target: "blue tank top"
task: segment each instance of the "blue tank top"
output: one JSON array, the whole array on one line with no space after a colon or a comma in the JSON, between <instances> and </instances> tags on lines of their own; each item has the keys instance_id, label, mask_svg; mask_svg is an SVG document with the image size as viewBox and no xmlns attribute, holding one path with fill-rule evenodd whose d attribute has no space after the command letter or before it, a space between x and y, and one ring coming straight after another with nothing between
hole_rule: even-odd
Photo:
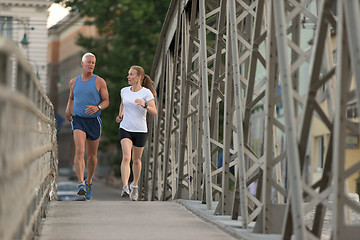
<instances>
[{"instance_id":1,"label":"blue tank top","mask_svg":"<svg viewBox=\"0 0 360 240\"><path fill-rule=\"evenodd\" d=\"M101 97L100 93L97 89L95 83L95 81L97 77L97 75L93 75L90 79L86 81L82 81L80 76L77 77L73 88L74 98L74 114L78 116L88 118L92 118L100 116L101 111L100 110L93 114L89 115L85 113L85 109L86 109L88 105L98 106L101 102Z\"/></svg>"}]
</instances>

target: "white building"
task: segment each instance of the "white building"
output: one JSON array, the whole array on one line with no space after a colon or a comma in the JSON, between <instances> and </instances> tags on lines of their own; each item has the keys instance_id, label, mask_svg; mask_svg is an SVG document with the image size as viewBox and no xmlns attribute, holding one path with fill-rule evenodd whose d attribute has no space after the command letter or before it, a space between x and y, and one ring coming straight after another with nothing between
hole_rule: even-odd
<instances>
[{"instance_id":1,"label":"white building","mask_svg":"<svg viewBox=\"0 0 360 240\"><path fill-rule=\"evenodd\" d=\"M47 76L47 46L48 40L47 27L48 9L52 2L47 0L0 0L0 36L8 38L18 43L23 50L25 55L29 62L33 67L34 71L38 77L46 93L49 93L49 86ZM12 83L15 87L16 71L14 68L14 73L12 77Z\"/></svg>"}]
</instances>

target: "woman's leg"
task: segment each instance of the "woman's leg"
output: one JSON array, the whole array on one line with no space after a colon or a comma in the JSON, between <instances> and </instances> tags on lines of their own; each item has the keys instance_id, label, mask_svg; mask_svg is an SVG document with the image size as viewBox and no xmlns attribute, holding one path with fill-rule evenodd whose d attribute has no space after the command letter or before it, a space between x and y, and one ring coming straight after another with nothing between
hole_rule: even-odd
<instances>
[{"instance_id":1,"label":"woman's leg","mask_svg":"<svg viewBox=\"0 0 360 240\"><path fill-rule=\"evenodd\" d=\"M133 155L132 159L133 163L132 167L134 179L133 184L134 186L138 186L138 182L140 177L141 171L141 158L144 148L145 147L139 147L133 146Z\"/></svg>"},{"instance_id":2,"label":"woman's leg","mask_svg":"<svg viewBox=\"0 0 360 240\"><path fill-rule=\"evenodd\" d=\"M122 156L123 154L121 165L121 177L123 185L124 186L128 186L128 182L130 175L130 166L131 154L131 150L133 145L131 140L127 138L123 138L120 142L121 143L122 151Z\"/></svg>"}]
</instances>

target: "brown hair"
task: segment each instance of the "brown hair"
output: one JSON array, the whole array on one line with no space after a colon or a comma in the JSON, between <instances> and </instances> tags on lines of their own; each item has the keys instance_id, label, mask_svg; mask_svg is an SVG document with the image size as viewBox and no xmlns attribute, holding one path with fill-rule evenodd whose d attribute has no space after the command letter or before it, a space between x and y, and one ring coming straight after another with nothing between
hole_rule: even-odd
<instances>
[{"instance_id":1,"label":"brown hair","mask_svg":"<svg viewBox=\"0 0 360 240\"><path fill-rule=\"evenodd\" d=\"M144 70L141 66L137 66L135 65L130 67L135 70L137 73L137 74L141 76L141 86L148 88L153 94L155 96L156 96L156 92L154 87L154 83L148 75L144 73L146 72Z\"/></svg>"}]
</instances>

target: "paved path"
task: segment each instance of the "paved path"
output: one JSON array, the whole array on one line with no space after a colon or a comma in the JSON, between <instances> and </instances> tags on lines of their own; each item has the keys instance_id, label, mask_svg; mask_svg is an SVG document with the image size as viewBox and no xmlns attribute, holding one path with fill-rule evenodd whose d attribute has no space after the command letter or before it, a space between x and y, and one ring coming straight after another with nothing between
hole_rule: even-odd
<instances>
[{"instance_id":1,"label":"paved path","mask_svg":"<svg viewBox=\"0 0 360 240\"><path fill-rule=\"evenodd\" d=\"M234 237L225 232L215 225L208 222L194 214L182 205L176 202L144 201L134 202L120 197L120 191L107 186L98 181L94 185L94 195L93 199L89 201L71 202L65 202L55 201L50 203L48 214L42 225L39 240L53 240L92 239L96 240L105 239L143 239L165 240L173 239L194 239L199 240L204 239L208 240L221 239L235 239Z\"/></svg>"},{"instance_id":2,"label":"paved path","mask_svg":"<svg viewBox=\"0 0 360 240\"><path fill-rule=\"evenodd\" d=\"M181 239L190 240L194 239L199 240L211 240L218 239L225 240L229 239L250 240L279 240L283 238L278 234L257 234L252 232L255 222L250 223L248 229L242 229L241 224L241 219L236 220L232 220L230 216L214 215L214 209L208 210L206 206L199 201L183 200L169 201L165 202L159 201L144 201L134 202L120 196L120 189L116 189L104 184L102 181L94 182L94 190L93 199L85 202L54 202L50 203L48 214L42 225L42 230L39 237L35 240L59 240L88 239L92 240L113 239L122 239L131 240L135 239L148 240L155 240L169 239L174 240ZM326 217L322 239L330 239L331 228L329 223L330 215ZM360 224L360 214L353 213L353 221Z\"/></svg>"}]
</instances>

